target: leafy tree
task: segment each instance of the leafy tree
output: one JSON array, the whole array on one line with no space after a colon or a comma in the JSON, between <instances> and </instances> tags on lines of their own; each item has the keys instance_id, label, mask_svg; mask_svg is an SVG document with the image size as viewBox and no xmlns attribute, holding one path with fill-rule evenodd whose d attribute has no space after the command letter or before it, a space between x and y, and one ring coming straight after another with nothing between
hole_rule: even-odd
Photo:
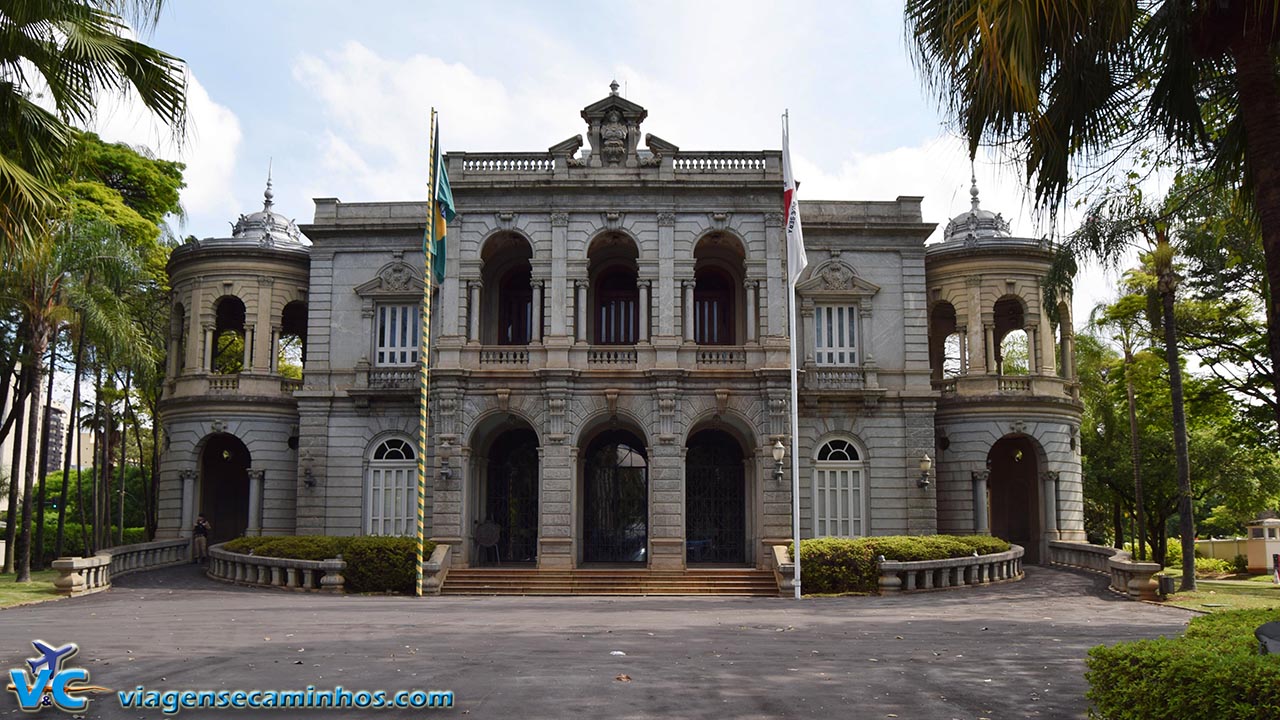
<instances>
[{"instance_id":1,"label":"leafy tree","mask_svg":"<svg viewBox=\"0 0 1280 720\"><path fill-rule=\"evenodd\" d=\"M82 126L93 117L96 102L106 93L134 93L146 108L181 135L187 111L185 64L179 59L131 38L123 12L145 26L157 19L163 0L10 0L0 7L0 231L6 252L15 252L22 235L41 234L43 218L63 203L57 189L63 157L77 144L76 126ZM37 96L53 104L50 110L37 100Z\"/></svg>"},{"instance_id":2,"label":"leafy tree","mask_svg":"<svg viewBox=\"0 0 1280 720\"><path fill-rule=\"evenodd\" d=\"M1280 0L908 0L905 9L906 32L920 73L968 141L971 157L983 143L1005 149L1021 162L1039 206L1055 216L1070 190L1083 182L1112 182L1115 168L1132 164L1144 153L1159 157L1210 158L1218 178L1246 180L1242 186L1258 217L1269 287L1280 287L1280 119L1280 85L1277 81L1277 42L1280 38ZM1268 350L1274 366L1280 366L1280 299L1272 292L1267 299Z\"/></svg>"}]
</instances>

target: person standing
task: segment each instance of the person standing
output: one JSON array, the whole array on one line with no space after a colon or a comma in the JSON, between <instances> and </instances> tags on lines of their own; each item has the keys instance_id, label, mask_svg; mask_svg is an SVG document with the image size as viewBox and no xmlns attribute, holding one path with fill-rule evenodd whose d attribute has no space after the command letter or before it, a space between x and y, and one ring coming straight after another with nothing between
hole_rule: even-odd
<instances>
[{"instance_id":1,"label":"person standing","mask_svg":"<svg viewBox=\"0 0 1280 720\"><path fill-rule=\"evenodd\" d=\"M208 537L212 529L210 524L202 514L197 516L197 520L193 529L193 564L198 563L208 558Z\"/></svg>"}]
</instances>

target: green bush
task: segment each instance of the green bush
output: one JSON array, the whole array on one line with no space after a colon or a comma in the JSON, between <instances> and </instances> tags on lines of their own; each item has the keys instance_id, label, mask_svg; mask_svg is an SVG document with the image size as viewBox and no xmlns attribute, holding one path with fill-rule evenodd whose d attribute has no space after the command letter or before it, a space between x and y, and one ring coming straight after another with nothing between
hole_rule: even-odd
<instances>
[{"instance_id":1,"label":"green bush","mask_svg":"<svg viewBox=\"0 0 1280 720\"><path fill-rule=\"evenodd\" d=\"M351 538L343 555L347 563L345 588L351 592L385 592L414 593L416 581L416 542L413 538L367 536ZM436 544L427 540L424 544L424 559L429 558Z\"/></svg>"},{"instance_id":2,"label":"green bush","mask_svg":"<svg viewBox=\"0 0 1280 720\"><path fill-rule=\"evenodd\" d=\"M1011 548L1009 542L989 536L964 536L933 535L929 536L880 536L860 538L822 538L803 540L801 544L801 560L802 586L805 592L820 594L855 592L875 592L878 587L877 557L883 555L887 560L904 562L945 559L972 555L975 551L982 555L1007 551ZM794 543L790 551L794 553Z\"/></svg>"},{"instance_id":3,"label":"green bush","mask_svg":"<svg viewBox=\"0 0 1280 720\"><path fill-rule=\"evenodd\" d=\"M1232 571L1236 574L1248 574L1248 561L1246 556L1242 554L1237 554L1232 561Z\"/></svg>"},{"instance_id":4,"label":"green bush","mask_svg":"<svg viewBox=\"0 0 1280 720\"><path fill-rule=\"evenodd\" d=\"M985 555L1006 552L1012 548L1009 542L997 537L985 535L969 535L967 536L959 536L955 538L963 543L971 549L976 551L981 555Z\"/></svg>"},{"instance_id":5,"label":"green bush","mask_svg":"<svg viewBox=\"0 0 1280 720\"><path fill-rule=\"evenodd\" d=\"M1182 720L1186 718L1211 718L1215 720L1261 720L1280 717L1280 657L1258 655L1254 630L1263 623L1280 620L1280 609L1235 611L1194 618L1182 638L1163 638L1091 648L1085 675L1090 687L1087 696L1091 703L1090 717L1111 720Z\"/></svg>"},{"instance_id":6,"label":"green bush","mask_svg":"<svg viewBox=\"0 0 1280 720\"><path fill-rule=\"evenodd\" d=\"M1182 551L1180 538L1175 537L1168 537L1166 544L1166 550L1165 567L1180 568L1182 560ZM1135 549L1135 545L1131 541L1124 544L1124 549L1132 553L1136 561L1138 554ZM1143 545L1146 551L1145 557L1147 562L1153 562L1153 554L1150 545L1144 543Z\"/></svg>"},{"instance_id":7,"label":"green bush","mask_svg":"<svg viewBox=\"0 0 1280 720\"><path fill-rule=\"evenodd\" d=\"M307 560L320 560L331 559L342 553L351 538L347 537L323 536L315 535L313 536L289 536L275 537L254 547L254 554L258 556Z\"/></svg>"},{"instance_id":8,"label":"green bush","mask_svg":"<svg viewBox=\"0 0 1280 720\"><path fill-rule=\"evenodd\" d=\"M816 538L802 541L800 551L802 588L807 593L828 594L854 592L870 593L876 591L878 584L875 556L870 545L865 538ZM791 553L795 552L793 543Z\"/></svg>"},{"instance_id":9,"label":"green bush","mask_svg":"<svg viewBox=\"0 0 1280 720\"><path fill-rule=\"evenodd\" d=\"M1207 558L1197 557L1195 560L1195 575L1198 577L1213 577L1226 575L1232 573L1232 568L1231 564L1224 560L1215 558Z\"/></svg>"},{"instance_id":10,"label":"green bush","mask_svg":"<svg viewBox=\"0 0 1280 720\"><path fill-rule=\"evenodd\" d=\"M226 542L223 547L226 551L244 554L258 554L257 549L266 544L277 540L278 536L243 536Z\"/></svg>"},{"instance_id":11,"label":"green bush","mask_svg":"<svg viewBox=\"0 0 1280 720\"><path fill-rule=\"evenodd\" d=\"M416 582L416 541L411 537L355 536L284 536L280 537L241 537L228 542L223 546L227 551L258 556L308 560L321 560L332 559L340 555L346 561L345 588L350 592L392 592L413 593ZM436 543L428 541L424 545L424 557L429 557Z\"/></svg>"},{"instance_id":12,"label":"green bush","mask_svg":"<svg viewBox=\"0 0 1280 720\"><path fill-rule=\"evenodd\" d=\"M83 557L88 555L83 539L82 526L78 523L65 522L64 527L64 538L62 556L67 557L78 556ZM43 541L42 555L46 568L56 557L56 540L57 530L55 517L52 525L46 526ZM148 541L146 529L142 527L125 527L124 532L124 544L134 544ZM118 529L114 527L111 530L111 540L114 545ZM35 540L33 528L32 539L33 545Z\"/></svg>"}]
</instances>

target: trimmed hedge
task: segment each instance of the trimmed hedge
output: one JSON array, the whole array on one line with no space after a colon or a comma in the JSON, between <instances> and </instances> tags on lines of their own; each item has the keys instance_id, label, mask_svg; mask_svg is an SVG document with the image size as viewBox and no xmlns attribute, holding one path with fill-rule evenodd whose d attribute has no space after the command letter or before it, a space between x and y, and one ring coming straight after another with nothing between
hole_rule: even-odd
<instances>
[{"instance_id":1,"label":"trimmed hedge","mask_svg":"<svg viewBox=\"0 0 1280 720\"><path fill-rule=\"evenodd\" d=\"M1089 684L1090 717L1111 720L1183 720L1187 718L1211 718L1215 720L1267 720L1280 717L1280 656L1259 656L1254 630L1263 623L1280 620L1280 609L1232 611L1194 618L1183 637L1162 638L1091 648L1085 677Z\"/></svg>"},{"instance_id":2,"label":"trimmed hedge","mask_svg":"<svg viewBox=\"0 0 1280 720\"><path fill-rule=\"evenodd\" d=\"M361 536L283 536L279 537L241 537L225 543L224 548L231 552L260 556L304 560L325 560L341 556L346 561L345 588L350 592L390 592L413 593L416 582L416 541L406 537ZM437 545L427 540L424 545L424 559L429 557Z\"/></svg>"},{"instance_id":3,"label":"trimmed hedge","mask_svg":"<svg viewBox=\"0 0 1280 720\"><path fill-rule=\"evenodd\" d=\"M1218 577L1231 574L1233 571L1232 565L1225 560L1214 558L1209 558L1197 557L1195 560L1195 576L1207 578Z\"/></svg>"},{"instance_id":4,"label":"trimmed hedge","mask_svg":"<svg viewBox=\"0 0 1280 720\"><path fill-rule=\"evenodd\" d=\"M877 556L884 555L887 560L906 562L944 559L1007 552L1011 547L1009 543L999 538L983 535L963 536L932 535L928 536L882 536L858 538L821 538L802 540L800 556L803 588L808 594L875 593L878 588ZM794 542L789 550L794 554Z\"/></svg>"},{"instance_id":5,"label":"trimmed hedge","mask_svg":"<svg viewBox=\"0 0 1280 720\"><path fill-rule=\"evenodd\" d=\"M393 592L409 594L415 592L416 578L415 566L416 556L416 542L413 538L364 536L351 538L343 554L348 566L345 575L347 590L351 592ZM424 544L424 561L429 558L436 544L427 540Z\"/></svg>"},{"instance_id":6,"label":"trimmed hedge","mask_svg":"<svg viewBox=\"0 0 1280 720\"><path fill-rule=\"evenodd\" d=\"M77 556L83 557L88 555L83 540L82 527L79 523L65 522L64 527L64 539L62 556L66 557ZM56 518L54 524L45 526L44 543L42 550L43 556L46 567L56 558ZM145 527L128 527L124 528L123 544L127 545L147 542L148 538ZM114 546L117 535L118 527L112 527L110 533L111 541ZM33 528L32 535L33 544L35 534Z\"/></svg>"}]
</instances>

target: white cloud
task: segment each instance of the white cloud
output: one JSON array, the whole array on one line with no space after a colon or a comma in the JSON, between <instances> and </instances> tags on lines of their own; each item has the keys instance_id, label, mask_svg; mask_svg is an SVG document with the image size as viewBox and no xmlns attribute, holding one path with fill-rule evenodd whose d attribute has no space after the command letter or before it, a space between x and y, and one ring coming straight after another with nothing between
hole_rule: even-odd
<instances>
[{"instance_id":1,"label":"white cloud","mask_svg":"<svg viewBox=\"0 0 1280 720\"><path fill-rule=\"evenodd\" d=\"M231 109L214 101L196 77L191 74L188 79L188 126L185 138L177 138L145 108L135 94L104 99L90 128L108 141L147 146L160 157L186 162L184 178L187 185L182 194L182 201L188 214L221 218L235 217L239 210L234 199L233 175L242 135L239 119Z\"/></svg>"}]
</instances>

